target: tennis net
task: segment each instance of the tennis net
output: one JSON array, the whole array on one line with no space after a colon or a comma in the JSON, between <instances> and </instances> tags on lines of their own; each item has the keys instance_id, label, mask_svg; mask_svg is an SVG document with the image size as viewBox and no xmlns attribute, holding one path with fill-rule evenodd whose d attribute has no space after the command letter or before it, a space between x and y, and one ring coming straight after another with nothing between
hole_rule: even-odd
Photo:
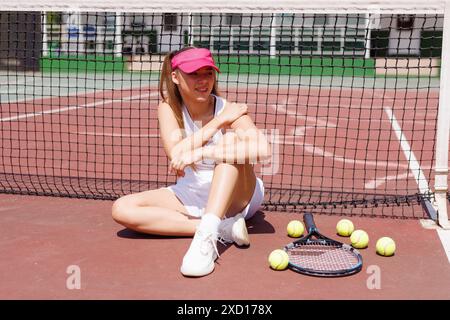
<instances>
[{"instance_id":1,"label":"tennis net","mask_svg":"<svg viewBox=\"0 0 450 320\"><path fill-rule=\"evenodd\" d=\"M0 192L102 199L114 199L122 195L165 186L176 181L168 172L168 162L158 134L157 107L160 100L158 86L161 64L166 52L189 46L205 47L211 50L221 71L218 76L220 93L229 100L247 103L256 125L265 132L271 143L273 154L271 160L255 166L266 187L265 209L306 211L410 217L436 217L435 183L437 179L445 198L450 197L444 187L448 182L448 137L438 125L440 117L449 118L440 108L442 97L443 38L445 1L433 1L422 4L418 1L350 1L316 7L305 1L279 1L278 7L267 2L233 1L223 5L201 0L189 7L177 0L166 6L161 0L145 6L138 2L68 1L17 1L4 6L0 15ZM435 170L438 152L441 152L439 178Z\"/></svg>"}]
</instances>

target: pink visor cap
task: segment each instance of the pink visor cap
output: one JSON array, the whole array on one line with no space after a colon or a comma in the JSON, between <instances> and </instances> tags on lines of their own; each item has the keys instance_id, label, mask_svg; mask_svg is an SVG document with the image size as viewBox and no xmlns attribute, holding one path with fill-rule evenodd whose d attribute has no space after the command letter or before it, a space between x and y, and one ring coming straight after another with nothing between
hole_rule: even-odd
<instances>
[{"instance_id":1,"label":"pink visor cap","mask_svg":"<svg viewBox=\"0 0 450 320\"><path fill-rule=\"evenodd\" d=\"M175 55L171 60L172 70L179 68L186 73L191 73L203 67L210 67L214 68L218 72L220 72L219 68L215 64L211 53L208 49L204 48L194 48L187 50L183 51Z\"/></svg>"}]
</instances>

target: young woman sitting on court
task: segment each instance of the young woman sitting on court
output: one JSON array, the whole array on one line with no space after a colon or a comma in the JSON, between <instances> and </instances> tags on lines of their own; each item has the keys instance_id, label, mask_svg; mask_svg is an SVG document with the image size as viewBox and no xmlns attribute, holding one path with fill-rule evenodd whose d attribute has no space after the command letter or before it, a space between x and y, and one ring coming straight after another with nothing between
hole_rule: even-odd
<instances>
[{"instance_id":1,"label":"young woman sitting on court","mask_svg":"<svg viewBox=\"0 0 450 320\"><path fill-rule=\"evenodd\" d=\"M160 133L165 151L170 161L169 167L178 177L176 184L167 187L124 196L118 199L113 205L112 212L114 220L130 229L149 234L177 236L194 236L191 244L183 259L180 271L184 276L204 276L214 271L214 261L218 258L217 241L235 243L240 246L249 244L249 238L245 222L257 212L264 198L264 189L262 181L256 177L253 167L254 163L267 160L271 155L270 147L264 134L257 128L247 113L246 104L230 103L218 95L216 71L220 72L208 49L189 47L167 55L163 63L160 84L161 102L158 107L158 114Z\"/></svg>"}]
</instances>

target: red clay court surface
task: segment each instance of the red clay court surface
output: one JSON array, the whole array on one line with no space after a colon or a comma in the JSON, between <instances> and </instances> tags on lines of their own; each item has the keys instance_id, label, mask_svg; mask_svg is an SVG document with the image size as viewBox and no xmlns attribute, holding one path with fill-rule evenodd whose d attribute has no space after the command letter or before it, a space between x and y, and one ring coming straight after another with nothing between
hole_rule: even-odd
<instances>
[{"instance_id":1,"label":"red clay court surface","mask_svg":"<svg viewBox=\"0 0 450 320\"><path fill-rule=\"evenodd\" d=\"M302 219L301 215L294 213L262 212L247 222L252 240L250 247L245 249L219 246L221 256L217 261L215 270L211 275L200 278L184 278L179 271L181 260L190 243L190 238L155 237L134 233L115 223L110 216L112 201L87 200L11 195L1 194L0 199L0 248L1 264L0 299L117 299L242 300L370 299L450 299L450 265L436 230L424 229L416 219L351 218L356 227L368 231L371 240L367 249L361 249L364 261L362 271L355 275L343 278L319 278L301 275L289 270L275 272L268 267L267 257L271 251L291 241L285 231L287 223L293 219ZM380 257L375 252L375 239L385 235L393 237L397 244L397 253L392 257ZM335 225L341 216L316 215L315 220L323 234L335 236L347 242L349 238L341 238L335 235ZM79 268L81 289L67 289L67 280L72 275L66 272L73 266Z\"/></svg>"}]
</instances>

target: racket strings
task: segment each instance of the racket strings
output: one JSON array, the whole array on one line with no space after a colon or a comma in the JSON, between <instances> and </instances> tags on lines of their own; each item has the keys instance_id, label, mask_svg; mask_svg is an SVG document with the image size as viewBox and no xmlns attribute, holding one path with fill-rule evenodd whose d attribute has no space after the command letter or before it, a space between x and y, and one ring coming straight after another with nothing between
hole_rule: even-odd
<instances>
[{"instance_id":1,"label":"racket strings","mask_svg":"<svg viewBox=\"0 0 450 320\"><path fill-rule=\"evenodd\" d=\"M304 243L297 247L288 250L289 259L290 263L304 269L308 269L322 271L327 271L346 270L355 267L358 263L358 259L356 255L350 251L338 245L322 243Z\"/></svg>"}]
</instances>

